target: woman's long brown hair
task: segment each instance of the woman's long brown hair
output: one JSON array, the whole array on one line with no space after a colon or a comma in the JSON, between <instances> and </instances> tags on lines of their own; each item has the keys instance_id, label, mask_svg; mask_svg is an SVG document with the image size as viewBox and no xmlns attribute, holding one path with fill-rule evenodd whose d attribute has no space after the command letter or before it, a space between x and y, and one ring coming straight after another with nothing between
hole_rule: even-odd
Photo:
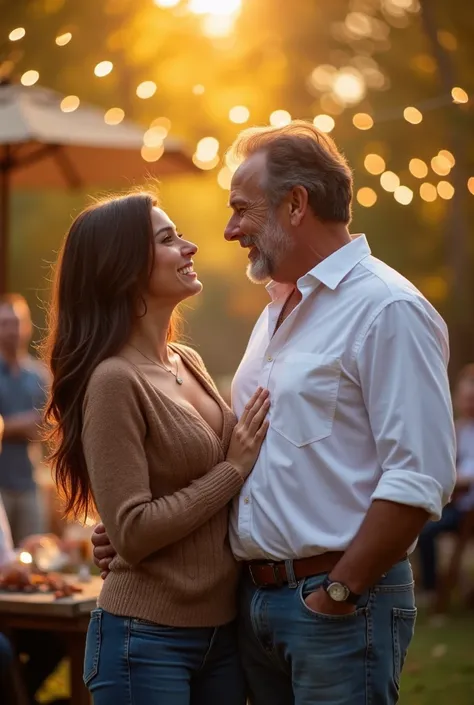
<instances>
[{"instance_id":1,"label":"woman's long brown hair","mask_svg":"<svg viewBox=\"0 0 474 705\"><path fill-rule=\"evenodd\" d=\"M141 295L146 291L154 256L151 208L157 202L149 193L135 193L94 204L82 212L73 222L66 236L59 256L54 278L51 302L49 309L47 335L42 345L42 353L52 373L52 383L45 413L47 436L51 451L49 456L58 489L65 499L65 513L84 518L93 507L90 483L81 442L83 403L89 380L97 365L105 359L118 353L130 337ZM174 338L173 322L167 335L169 340Z\"/></svg>"}]
</instances>

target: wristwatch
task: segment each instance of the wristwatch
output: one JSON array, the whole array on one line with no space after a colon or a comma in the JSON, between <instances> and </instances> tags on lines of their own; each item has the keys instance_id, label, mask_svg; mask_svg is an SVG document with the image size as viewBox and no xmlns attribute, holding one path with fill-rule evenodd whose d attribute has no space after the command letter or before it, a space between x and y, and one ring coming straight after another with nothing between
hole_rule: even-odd
<instances>
[{"instance_id":1,"label":"wristwatch","mask_svg":"<svg viewBox=\"0 0 474 705\"><path fill-rule=\"evenodd\" d=\"M345 602L356 605L361 597L361 595L354 593L344 584L340 582L331 580L331 579L328 575L322 584L322 587L332 600L336 602Z\"/></svg>"}]
</instances>

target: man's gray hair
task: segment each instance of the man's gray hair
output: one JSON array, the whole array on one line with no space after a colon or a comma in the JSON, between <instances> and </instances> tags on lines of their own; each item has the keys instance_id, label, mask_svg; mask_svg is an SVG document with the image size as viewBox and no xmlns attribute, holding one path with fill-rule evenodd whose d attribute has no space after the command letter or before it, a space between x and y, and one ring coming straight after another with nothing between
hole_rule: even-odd
<instances>
[{"instance_id":1,"label":"man's gray hair","mask_svg":"<svg viewBox=\"0 0 474 705\"><path fill-rule=\"evenodd\" d=\"M312 123L299 120L282 127L259 127L246 129L238 136L231 148L232 158L237 161L242 161L259 151L265 153L267 158L267 173L263 184L269 203L274 207L278 206L289 191L296 186L303 186L307 191L309 204L313 212L321 221L349 223L351 218L352 184L352 173L345 158L338 150L332 138L317 129Z\"/></svg>"}]
</instances>

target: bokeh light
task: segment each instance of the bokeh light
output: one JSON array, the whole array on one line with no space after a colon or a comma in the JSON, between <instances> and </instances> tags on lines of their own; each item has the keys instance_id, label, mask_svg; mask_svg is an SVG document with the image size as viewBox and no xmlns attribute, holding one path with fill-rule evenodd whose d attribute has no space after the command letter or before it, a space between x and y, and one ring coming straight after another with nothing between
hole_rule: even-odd
<instances>
[{"instance_id":1,"label":"bokeh light","mask_svg":"<svg viewBox=\"0 0 474 705\"><path fill-rule=\"evenodd\" d=\"M335 122L333 118L329 115L324 114L320 114L314 118L313 123L316 128L325 133L329 133L333 130L335 126Z\"/></svg>"},{"instance_id":2,"label":"bokeh light","mask_svg":"<svg viewBox=\"0 0 474 705\"><path fill-rule=\"evenodd\" d=\"M141 155L145 162L155 162L160 159L164 152L164 145L159 146L155 147L150 147L143 145L141 149Z\"/></svg>"},{"instance_id":3,"label":"bokeh light","mask_svg":"<svg viewBox=\"0 0 474 705\"><path fill-rule=\"evenodd\" d=\"M394 192L394 197L396 201L402 205L409 205L413 199L413 195L414 195L412 190L406 186L401 185L396 188Z\"/></svg>"},{"instance_id":4,"label":"bokeh light","mask_svg":"<svg viewBox=\"0 0 474 705\"><path fill-rule=\"evenodd\" d=\"M408 122L412 124L418 124L422 122L423 118L421 111L414 107L406 107L403 113L404 119Z\"/></svg>"},{"instance_id":5,"label":"bokeh light","mask_svg":"<svg viewBox=\"0 0 474 705\"><path fill-rule=\"evenodd\" d=\"M335 78L332 87L333 93L346 104L354 104L360 102L365 95L366 91L366 85L362 74L358 71L349 67L340 71Z\"/></svg>"},{"instance_id":6,"label":"bokeh light","mask_svg":"<svg viewBox=\"0 0 474 705\"><path fill-rule=\"evenodd\" d=\"M377 195L375 191L371 188L367 187L361 187L357 192L356 197L359 204L365 207L372 207L376 203L377 199Z\"/></svg>"},{"instance_id":7,"label":"bokeh light","mask_svg":"<svg viewBox=\"0 0 474 705\"><path fill-rule=\"evenodd\" d=\"M212 159L208 160L204 160L200 159L198 155L194 154L192 158L193 163L199 168L203 170L211 170L215 168L219 164L220 160L218 154Z\"/></svg>"},{"instance_id":8,"label":"bokeh light","mask_svg":"<svg viewBox=\"0 0 474 705\"><path fill-rule=\"evenodd\" d=\"M453 198L455 191L454 187L450 182L443 180L437 184L437 191L440 197L445 200L449 200Z\"/></svg>"},{"instance_id":9,"label":"bokeh light","mask_svg":"<svg viewBox=\"0 0 474 705\"><path fill-rule=\"evenodd\" d=\"M245 106L238 105L230 109L229 113L229 117L230 121L236 124L242 124L248 121L250 116L250 110Z\"/></svg>"},{"instance_id":10,"label":"bokeh light","mask_svg":"<svg viewBox=\"0 0 474 705\"><path fill-rule=\"evenodd\" d=\"M28 70L21 76L20 80L23 86L31 86L35 84L39 79L39 72L35 70Z\"/></svg>"},{"instance_id":11,"label":"bokeh light","mask_svg":"<svg viewBox=\"0 0 474 705\"><path fill-rule=\"evenodd\" d=\"M470 193L474 195L474 177L470 177L468 180L467 185L468 189L470 192Z\"/></svg>"},{"instance_id":12,"label":"bokeh light","mask_svg":"<svg viewBox=\"0 0 474 705\"><path fill-rule=\"evenodd\" d=\"M241 0L189 0L188 9L195 14L206 14L226 16L227 15L232 15L238 12L241 7Z\"/></svg>"},{"instance_id":13,"label":"bokeh light","mask_svg":"<svg viewBox=\"0 0 474 705\"><path fill-rule=\"evenodd\" d=\"M358 113L353 116L352 122L354 126L358 129L363 130L367 130L372 128L374 124L373 118L369 114L365 113Z\"/></svg>"},{"instance_id":14,"label":"bokeh light","mask_svg":"<svg viewBox=\"0 0 474 705\"><path fill-rule=\"evenodd\" d=\"M451 163L449 159L439 153L438 155L432 158L431 163L431 168L437 175L444 176L449 174L451 170Z\"/></svg>"},{"instance_id":15,"label":"bokeh light","mask_svg":"<svg viewBox=\"0 0 474 705\"><path fill-rule=\"evenodd\" d=\"M157 87L155 82L148 80L150 81L145 81L139 84L136 89L136 94L139 98L143 99L147 99L152 97L156 93Z\"/></svg>"},{"instance_id":16,"label":"bokeh light","mask_svg":"<svg viewBox=\"0 0 474 705\"><path fill-rule=\"evenodd\" d=\"M110 61L102 61L97 64L94 69L94 74L98 77L104 77L111 73L113 69L113 63Z\"/></svg>"},{"instance_id":17,"label":"bokeh light","mask_svg":"<svg viewBox=\"0 0 474 705\"><path fill-rule=\"evenodd\" d=\"M80 104L80 100L78 96L74 95L70 95L63 98L60 104L60 108L64 113L74 112L78 108Z\"/></svg>"},{"instance_id":18,"label":"bokeh light","mask_svg":"<svg viewBox=\"0 0 474 705\"><path fill-rule=\"evenodd\" d=\"M123 109L117 107L113 107L106 112L104 116L104 120L106 124L111 125L111 126L120 124L123 120L125 116L125 113Z\"/></svg>"},{"instance_id":19,"label":"bokeh light","mask_svg":"<svg viewBox=\"0 0 474 705\"><path fill-rule=\"evenodd\" d=\"M10 32L8 37L10 41L17 41L21 39L25 36L26 32L26 30L22 27L18 27Z\"/></svg>"},{"instance_id":20,"label":"bokeh light","mask_svg":"<svg viewBox=\"0 0 474 705\"><path fill-rule=\"evenodd\" d=\"M376 175L381 174L385 169L386 165L384 159L380 155L374 154L368 154L364 160L364 166L367 171L371 174Z\"/></svg>"},{"instance_id":21,"label":"bokeh light","mask_svg":"<svg viewBox=\"0 0 474 705\"><path fill-rule=\"evenodd\" d=\"M205 92L205 87L201 84L197 84L193 86L192 91L194 95L203 95Z\"/></svg>"},{"instance_id":22,"label":"bokeh light","mask_svg":"<svg viewBox=\"0 0 474 705\"><path fill-rule=\"evenodd\" d=\"M434 202L437 198L438 195L436 187L432 184L428 182L425 182L420 185L419 191L421 199L427 202Z\"/></svg>"},{"instance_id":23,"label":"bokeh light","mask_svg":"<svg viewBox=\"0 0 474 705\"><path fill-rule=\"evenodd\" d=\"M448 150L443 149L438 152L439 156L443 157L450 163L451 167L454 167L455 163L455 158L453 154Z\"/></svg>"},{"instance_id":24,"label":"bokeh light","mask_svg":"<svg viewBox=\"0 0 474 705\"><path fill-rule=\"evenodd\" d=\"M164 116L161 116L154 119L150 124L150 128L161 128L167 135L171 128L171 123L170 119Z\"/></svg>"},{"instance_id":25,"label":"bokeh light","mask_svg":"<svg viewBox=\"0 0 474 705\"><path fill-rule=\"evenodd\" d=\"M153 0L154 4L162 8L171 8L177 6L181 0Z\"/></svg>"},{"instance_id":26,"label":"bokeh light","mask_svg":"<svg viewBox=\"0 0 474 705\"><path fill-rule=\"evenodd\" d=\"M385 171L380 178L380 182L383 189L389 192L394 192L400 185L400 180L397 174L391 171Z\"/></svg>"},{"instance_id":27,"label":"bokeh light","mask_svg":"<svg viewBox=\"0 0 474 705\"><path fill-rule=\"evenodd\" d=\"M324 64L316 67L312 72L309 78L309 81L312 86L318 90L327 90L332 88L335 78L338 72L334 66L328 64Z\"/></svg>"},{"instance_id":28,"label":"bokeh light","mask_svg":"<svg viewBox=\"0 0 474 705\"><path fill-rule=\"evenodd\" d=\"M453 98L453 102L459 104L467 103L469 99L467 92L463 89L459 87L454 87L451 92L452 98Z\"/></svg>"},{"instance_id":29,"label":"bokeh light","mask_svg":"<svg viewBox=\"0 0 474 705\"><path fill-rule=\"evenodd\" d=\"M219 143L217 139L213 137L204 137L198 142L196 150L196 155L197 159L201 162L209 162L214 160L218 154L219 147Z\"/></svg>"},{"instance_id":30,"label":"bokeh light","mask_svg":"<svg viewBox=\"0 0 474 705\"><path fill-rule=\"evenodd\" d=\"M290 113L285 110L280 109L272 112L270 116L270 124L275 127L281 127L290 124L292 119Z\"/></svg>"},{"instance_id":31,"label":"bokeh light","mask_svg":"<svg viewBox=\"0 0 474 705\"><path fill-rule=\"evenodd\" d=\"M421 179L426 177L428 173L428 167L426 163L422 160L418 158L412 158L409 163L409 170L412 175L417 178Z\"/></svg>"},{"instance_id":32,"label":"bokeh light","mask_svg":"<svg viewBox=\"0 0 474 705\"><path fill-rule=\"evenodd\" d=\"M219 172L218 175L217 180L220 187L225 190L230 190L232 177L232 172L228 166L224 166Z\"/></svg>"},{"instance_id":33,"label":"bokeh light","mask_svg":"<svg viewBox=\"0 0 474 705\"><path fill-rule=\"evenodd\" d=\"M72 35L70 32L66 32L56 37L55 41L56 45L60 46L64 46L68 44L71 40L72 39Z\"/></svg>"},{"instance_id":34,"label":"bokeh light","mask_svg":"<svg viewBox=\"0 0 474 705\"><path fill-rule=\"evenodd\" d=\"M143 139L144 145L148 147L158 147L162 145L164 140L167 135L167 131L161 126L157 126L151 127L145 132Z\"/></svg>"}]
</instances>

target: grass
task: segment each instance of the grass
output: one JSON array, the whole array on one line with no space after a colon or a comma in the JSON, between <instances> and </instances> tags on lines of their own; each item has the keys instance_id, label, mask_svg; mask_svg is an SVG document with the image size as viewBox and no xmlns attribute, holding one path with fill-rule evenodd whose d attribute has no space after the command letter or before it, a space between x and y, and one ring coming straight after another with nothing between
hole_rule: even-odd
<instances>
[{"instance_id":1,"label":"grass","mask_svg":"<svg viewBox=\"0 0 474 705\"><path fill-rule=\"evenodd\" d=\"M410 649L402 678L400 705L474 705L474 613L458 613L449 616L444 623L437 626L425 616L421 616L418 621L415 637ZM45 703L55 698L67 697L67 664L64 663L45 685L41 693L41 701Z\"/></svg>"}]
</instances>

